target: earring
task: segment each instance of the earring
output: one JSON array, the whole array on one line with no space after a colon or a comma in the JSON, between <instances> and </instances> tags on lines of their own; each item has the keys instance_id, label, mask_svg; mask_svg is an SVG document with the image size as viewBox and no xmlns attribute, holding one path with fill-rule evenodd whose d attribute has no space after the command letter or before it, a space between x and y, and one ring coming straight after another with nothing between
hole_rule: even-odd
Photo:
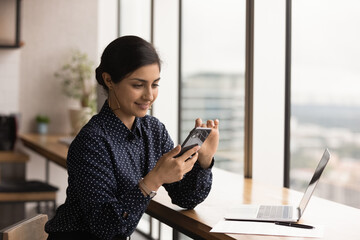
<instances>
[{"instance_id":1,"label":"earring","mask_svg":"<svg viewBox=\"0 0 360 240\"><path fill-rule=\"evenodd\" d=\"M111 85L109 88L109 96L108 98L109 106L113 112L120 109L121 108L117 97L114 90L113 89ZM116 100L117 104L117 108L114 108L113 110L112 106L111 95L113 94Z\"/></svg>"}]
</instances>

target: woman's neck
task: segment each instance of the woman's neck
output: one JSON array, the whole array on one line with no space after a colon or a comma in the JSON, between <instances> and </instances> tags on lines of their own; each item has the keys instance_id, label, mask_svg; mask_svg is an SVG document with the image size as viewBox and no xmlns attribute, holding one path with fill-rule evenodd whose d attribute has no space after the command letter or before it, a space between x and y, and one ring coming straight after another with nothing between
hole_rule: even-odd
<instances>
[{"instance_id":1,"label":"woman's neck","mask_svg":"<svg viewBox=\"0 0 360 240\"><path fill-rule=\"evenodd\" d=\"M135 120L135 116L130 116L125 114L122 110L119 104L115 104L110 98L112 96L109 96L108 99L108 105L109 107L113 112L124 124L127 128L131 130L132 127Z\"/></svg>"}]
</instances>

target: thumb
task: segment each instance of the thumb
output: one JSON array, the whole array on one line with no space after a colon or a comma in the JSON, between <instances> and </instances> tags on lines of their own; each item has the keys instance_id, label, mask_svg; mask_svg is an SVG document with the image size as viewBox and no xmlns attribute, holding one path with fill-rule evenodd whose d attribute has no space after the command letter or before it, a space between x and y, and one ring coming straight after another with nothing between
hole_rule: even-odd
<instances>
[{"instance_id":1,"label":"thumb","mask_svg":"<svg viewBox=\"0 0 360 240\"><path fill-rule=\"evenodd\" d=\"M181 147L182 146L178 145L166 154L169 155L167 156L173 157L180 153L181 149Z\"/></svg>"}]
</instances>

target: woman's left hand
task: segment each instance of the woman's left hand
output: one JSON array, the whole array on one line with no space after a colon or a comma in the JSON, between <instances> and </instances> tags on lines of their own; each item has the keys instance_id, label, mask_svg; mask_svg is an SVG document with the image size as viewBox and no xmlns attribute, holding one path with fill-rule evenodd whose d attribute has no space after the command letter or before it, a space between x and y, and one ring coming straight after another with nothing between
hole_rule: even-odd
<instances>
[{"instance_id":1,"label":"woman's left hand","mask_svg":"<svg viewBox=\"0 0 360 240\"><path fill-rule=\"evenodd\" d=\"M202 168L207 169L211 164L213 158L217 150L219 142L219 120L217 119L213 121L214 120L209 120L205 123L202 123L202 120L199 118L195 120L195 127L203 127L212 128L211 132L207 138L202 145L199 151L198 150L199 155L198 160Z\"/></svg>"}]
</instances>

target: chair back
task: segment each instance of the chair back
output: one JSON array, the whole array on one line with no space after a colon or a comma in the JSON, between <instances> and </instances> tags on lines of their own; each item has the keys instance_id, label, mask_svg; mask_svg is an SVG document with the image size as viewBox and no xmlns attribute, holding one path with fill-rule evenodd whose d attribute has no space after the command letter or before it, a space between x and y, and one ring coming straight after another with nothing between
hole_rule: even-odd
<instances>
[{"instance_id":1,"label":"chair back","mask_svg":"<svg viewBox=\"0 0 360 240\"><path fill-rule=\"evenodd\" d=\"M46 240L48 234L45 232L44 227L49 217L45 214L39 214L31 218L21 221L17 223L4 229L0 230L0 240Z\"/></svg>"}]
</instances>

